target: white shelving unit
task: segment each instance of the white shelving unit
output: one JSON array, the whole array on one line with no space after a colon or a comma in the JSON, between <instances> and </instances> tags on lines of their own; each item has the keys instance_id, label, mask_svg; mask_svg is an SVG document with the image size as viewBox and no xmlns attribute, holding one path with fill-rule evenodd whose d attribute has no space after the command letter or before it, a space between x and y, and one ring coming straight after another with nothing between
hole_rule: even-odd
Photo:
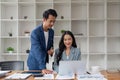
<instances>
[{"instance_id":1,"label":"white shelving unit","mask_svg":"<svg viewBox=\"0 0 120 80\"><path fill-rule=\"evenodd\" d=\"M49 8L53 8L57 11L58 15L57 20L54 26L55 35L54 42L54 47L58 49L58 45L61 35L61 30L68 30L72 31L75 36L77 42L78 48L80 48L82 54L81 55L82 61L85 61L87 64L87 69L90 70L90 67L96 65L100 66L101 69L116 69L120 68L120 62L119 64L120 58L120 0L0 0L0 61L9 60L24 60L25 62L25 69L27 69L27 67L26 63L28 54L27 55L26 50L30 48L30 36L25 36L24 32L27 31L31 32L34 28L42 22L42 14L45 10ZM9 54L6 50L9 46L13 47L16 50L11 54ZM12 34L12 36L9 36L10 31ZM53 61L53 58L50 60Z\"/></svg>"},{"instance_id":2,"label":"white shelving unit","mask_svg":"<svg viewBox=\"0 0 120 80\"><path fill-rule=\"evenodd\" d=\"M107 67L109 70L112 66L113 69L120 68L120 63L118 62L120 58L120 48L119 50L120 46L120 0L109 0L107 4L107 32L106 30L107 34Z\"/></svg>"}]
</instances>

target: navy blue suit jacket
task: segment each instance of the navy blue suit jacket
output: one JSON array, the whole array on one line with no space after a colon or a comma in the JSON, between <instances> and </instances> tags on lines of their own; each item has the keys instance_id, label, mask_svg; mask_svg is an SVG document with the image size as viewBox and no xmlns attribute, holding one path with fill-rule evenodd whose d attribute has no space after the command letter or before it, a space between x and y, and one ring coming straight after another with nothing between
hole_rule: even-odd
<instances>
[{"instance_id":1,"label":"navy blue suit jacket","mask_svg":"<svg viewBox=\"0 0 120 80\"><path fill-rule=\"evenodd\" d=\"M35 29L32 31L31 36L31 47L27 62L27 63L29 70L39 70L46 69L46 64L47 60L46 62L47 54L48 54L47 51L52 47L53 47L54 32L53 29L49 29L48 32L48 42L46 47L44 32L43 27L43 25L41 25L39 26Z\"/></svg>"}]
</instances>

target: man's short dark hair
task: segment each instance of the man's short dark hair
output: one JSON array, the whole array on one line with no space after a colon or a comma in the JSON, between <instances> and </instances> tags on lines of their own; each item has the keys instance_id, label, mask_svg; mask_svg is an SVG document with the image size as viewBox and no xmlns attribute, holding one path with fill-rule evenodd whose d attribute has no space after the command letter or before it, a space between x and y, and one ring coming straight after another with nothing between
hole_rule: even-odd
<instances>
[{"instance_id":1,"label":"man's short dark hair","mask_svg":"<svg viewBox=\"0 0 120 80\"><path fill-rule=\"evenodd\" d=\"M49 15L51 15L55 17L56 19L57 15L57 12L53 9L49 9L45 11L44 10L43 17L43 18L48 19Z\"/></svg>"}]
</instances>

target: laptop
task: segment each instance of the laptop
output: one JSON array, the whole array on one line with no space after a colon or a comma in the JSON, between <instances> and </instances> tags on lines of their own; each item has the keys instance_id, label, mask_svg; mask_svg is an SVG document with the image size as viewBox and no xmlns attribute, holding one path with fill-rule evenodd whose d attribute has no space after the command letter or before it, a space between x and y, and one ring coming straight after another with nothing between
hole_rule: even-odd
<instances>
[{"instance_id":1,"label":"laptop","mask_svg":"<svg viewBox=\"0 0 120 80\"><path fill-rule=\"evenodd\" d=\"M80 74L81 75L86 73L86 63L82 61L60 61L59 64L59 70L58 74L61 75L75 74Z\"/></svg>"}]
</instances>

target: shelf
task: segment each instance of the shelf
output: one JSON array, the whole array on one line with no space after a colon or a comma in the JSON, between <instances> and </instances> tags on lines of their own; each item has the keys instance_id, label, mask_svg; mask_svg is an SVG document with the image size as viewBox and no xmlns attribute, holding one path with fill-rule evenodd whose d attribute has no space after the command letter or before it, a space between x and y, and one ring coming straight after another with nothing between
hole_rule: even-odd
<instances>
[{"instance_id":1,"label":"shelf","mask_svg":"<svg viewBox=\"0 0 120 80\"><path fill-rule=\"evenodd\" d=\"M85 3L86 5L87 1L88 0L71 0L71 3L79 3L84 4Z\"/></svg>"},{"instance_id":2,"label":"shelf","mask_svg":"<svg viewBox=\"0 0 120 80\"><path fill-rule=\"evenodd\" d=\"M17 38L17 36L1 36L1 39L13 39Z\"/></svg>"},{"instance_id":3,"label":"shelf","mask_svg":"<svg viewBox=\"0 0 120 80\"><path fill-rule=\"evenodd\" d=\"M54 49L57 49L59 46L59 42L61 37L57 38L54 38L54 43L57 43L55 44L54 45Z\"/></svg>"},{"instance_id":4,"label":"shelf","mask_svg":"<svg viewBox=\"0 0 120 80\"><path fill-rule=\"evenodd\" d=\"M1 0L1 2L13 3L15 3L16 1L16 4L18 0Z\"/></svg>"},{"instance_id":5,"label":"shelf","mask_svg":"<svg viewBox=\"0 0 120 80\"><path fill-rule=\"evenodd\" d=\"M30 39L28 38L21 38L19 39L19 43L18 50L19 48L18 53L26 53L26 50L30 49L30 42L29 44Z\"/></svg>"},{"instance_id":6,"label":"shelf","mask_svg":"<svg viewBox=\"0 0 120 80\"><path fill-rule=\"evenodd\" d=\"M54 5L53 3L53 7L57 12L58 13L60 14L58 15L57 19L61 19L61 16L65 17L63 18L66 19L70 20L71 12L70 7L71 9L71 4L69 3L55 3ZM69 14L66 14L66 10L67 12Z\"/></svg>"},{"instance_id":7,"label":"shelf","mask_svg":"<svg viewBox=\"0 0 120 80\"><path fill-rule=\"evenodd\" d=\"M5 22L10 21L8 22L18 21L18 19L13 19L13 17L9 18L11 19L1 19L2 22L4 22L7 21Z\"/></svg>"},{"instance_id":8,"label":"shelf","mask_svg":"<svg viewBox=\"0 0 120 80\"><path fill-rule=\"evenodd\" d=\"M36 20L35 26L37 27L43 22L41 20Z\"/></svg>"},{"instance_id":9,"label":"shelf","mask_svg":"<svg viewBox=\"0 0 120 80\"><path fill-rule=\"evenodd\" d=\"M2 58L3 61L6 61L4 60L8 61L14 61L18 60L17 57L18 59L17 55L3 55ZM8 59L9 57L9 60Z\"/></svg>"},{"instance_id":10,"label":"shelf","mask_svg":"<svg viewBox=\"0 0 120 80\"><path fill-rule=\"evenodd\" d=\"M25 57L29 55L29 53L25 53L27 52L23 53L20 53L19 56Z\"/></svg>"},{"instance_id":11,"label":"shelf","mask_svg":"<svg viewBox=\"0 0 120 80\"><path fill-rule=\"evenodd\" d=\"M118 53L120 53L120 37L118 37L114 38L116 37L111 38L113 37L107 39L107 52L109 53L113 52Z\"/></svg>"},{"instance_id":12,"label":"shelf","mask_svg":"<svg viewBox=\"0 0 120 80\"><path fill-rule=\"evenodd\" d=\"M76 40L77 47L80 49L81 53L87 53L87 45L88 47L87 42L87 38L75 38Z\"/></svg>"},{"instance_id":13,"label":"shelf","mask_svg":"<svg viewBox=\"0 0 120 80\"><path fill-rule=\"evenodd\" d=\"M92 53L98 52L99 53L104 53L106 48L105 47L105 39L104 38L100 38L92 37L94 38L90 38L89 41L89 52Z\"/></svg>"},{"instance_id":14,"label":"shelf","mask_svg":"<svg viewBox=\"0 0 120 80\"><path fill-rule=\"evenodd\" d=\"M112 18L115 19L113 18L120 19L120 13L119 15L120 11L120 2L118 3L108 3L107 6L107 16L108 18Z\"/></svg>"},{"instance_id":15,"label":"shelf","mask_svg":"<svg viewBox=\"0 0 120 80\"><path fill-rule=\"evenodd\" d=\"M120 0L107 0L107 3L119 3L120 1Z\"/></svg>"},{"instance_id":16,"label":"shelf","mask_svg":"<svg viewBox=\"0 0 120 80\"><path fill-rule=\"evenodd\" d=\"M86 2L85 4L80 3L76 2L78 3L72 3L71 6L71 17L74 21L74 19L80 20L78 19L82 20L80 19L84 20L87 20L87 12L88 14L87 7L88 7ZM77 13L74 13L75 12Z\"/></svg>"},{"instance_id":17,"label":"shelf","mask_svg":"<svg viewBox=\"0 0 120 80\"><path fill-rule=\"evenodd\" d=\"M89 3L100 3L98 4L102 3L102 4L106 1L104 0L89 0Z\"/></svg>"},{"instance_id":18,"label":"shelf","mask_svg":"<svg viewBox=\"0 0 120 80\"><path fill-rule=\"evenodd\" d=\"M19 36L25 36L25 32L28 31L26 32L30 32L34 29L35 25L35 22L33 21L19 21L18 26L19 26L18 30L19 34ZM30 33L29 34L30 36Z\"/></svg>"},{"instance_id":19,"label":"shelf","mask_svg":"<svg viewBox=\"0 0 120 80\"><path fill-rule=\"evenodd\" d=\"M115 21L117 20L111 20L107 22L107 26L108 24L107 29L107 35L110 36L120 36L120 21L119 20ZM113 28L113 26L114 26L114 27Z\"/></svg>"},{"instance_id":20,"label":"shelf","mask_svg":"<svg viewBox=\"0 0 120 80\"><path fill-rule=\"evenodd\" d=\"M20 2L31 3L35 2L35 0L18 0L18 4Z\"/></svg>"},{"instance_id":21,"label":"shelf","mask_svg":"<svg viewBox=\"0 0 120 80\"><path fill-rule=\"evenodd\" d=\"M25 5L27 4L18 4L18 14L19 12L18 17L20 19L26 19L24 20L29 19L35 19L35 11L32 10L35 10L35 5L33 4Z\"/></svg>"},{"instance_id":22,"label":"shelf","mask_svg":"<svg viewBox=\"0 0 120 80\"><path fill-rule=\"evenodd\" d=\"M83 36L87 36L87 21L72 21L71 24L71 30L73 33L74 34L81 34Z\"/></svg>"},{"instance_id":23,"label":"shelf","mask_svg":"<svg viewBox=\"0 0 120 80\"><path fill-rule=\"evenodd\" d=\"M30 34L29 36L24 36L26 35L23 36L19 36L19 38L28 39L30 38Z\"/></svg>"},{"instance_id":24,"label":"shelf","mask_svg":"<svg viewBox=\"0 0 120 80\"><path fill-rule=\"evenodd\" d=\"M17 2L1 2L2 5L7 6L17 6Z\"/></svg>"},{"instance_id":25,"label":"shelf","mask_svg":"<svg viewBox=\"0 0 120 80\"><path fill-rule=\"evenodd\" d=\"M85 62L86 64L87 62L87 57L88 59L87 55L83 55L85 54L81 55L81 61Z\"/></svg>"},{"instance_id":26,"label":"shelf","mask_svg":"<svg viewBox=\"0 0 120 80\"><path fill-rule=\"evenodd\" d=\"M90 52L89 55L94 55L92 56L100 55L104 55L105 57L106 53L104 52Z\"/></svg>"},{"instance_id":27,"label":"shelf","mask_svg":"<svg viewBox=\"0 0 120 80\"><path fill-rule=\"evenodd\" d=\"M53 0L54 3L70 3L70 0Z\"/></svg>"},{"instance_id":28,"label":"shelf","mask_svg":"<svg viewBox=\"0 0 120 80\"><path fill-rule=\"evenodd\" d=\"M1 15L1 19L17 19L18 15L17 8L17 4L1 4L1 12L2 10Z\"/></svg>"},{"instance_id":29,"label":"shelf","mask_svg":"<svg viewBox=\"0 0 120 80\"><path fill-rule=\"evenodd\" d=\"M31 2L20 2L19 1L18 6L25 6L23 7L28 6L35 6L35 3Z\"/></svg>"},{"instance_id":30,"label":"shelf","mask_svg":"<svg viewBox=\"0 0 120 80\"><path fill-rule=\"evenodd\" d=\"M87 52L81 52L81 56L88 56L89 53Z\"/></svg>"},{"instance_id":31,"label":"shelf","mask_svg":"<svg viewBox=\"0 0 120 80\"><path fill-rule=\"evenodd\" d=\"M1 36L9 36L9 33L12 33L13 38L15 36L17 36L17 21L1 21L1 28L2 32L1 30Z\"/></svg>"},{"instance_id":32,"label":"shelf","mask_svg":"<svg viewBox=\"0 0 120 80\"><path fill-rule=\"evenodd\" d=\"M93 18L98 19L104 19L105 17L105 6L103 2L103 4L97 3L90 3L89 6L89 18L91 18L95 19Z\"/></svg>"},{"instance_id":33,"label":"shelf","mask_svg":"<svg viewBox=\"0 0 120 80\"><path fill-rule=\"evenodd\" d=\"M19 53L21 54L13 53L3 53L2 56L28 56L28 53Z\"/></svg>"},{"instance_id":34,"label":"shelf","mask_svg":"<svg viewBox=\"0 0 120 80\"><path fill-rule=\"evenodd\" d=\"M94 20L91 21L90 19L89 24L89 36L105 36L105 31L106 29L105 25L105 21L99 21L97 20L98 21Z\"/></svg>"},{"instance_id":35,"label":"shelf","mask_svg":"<svg viewBox=\"0 0 120 80\"><path fill-rule=\"evenodd\" d=\"M42 15L45 10L49 8L53 8L53 5L51 3L47 3L43 4L38 3L37 5L36 3L36 11L35 9L36 13L36 17L35 15L36 19L42 19Z\"/></svg>"},{"instance_id":36,"label":"shelf","mask_svg":"<svg viewBox=\"0 0 120 80\"><path fill-rule=\"evenodd\" d=\"M17 52L17 39L15 38L2 38L1 41L1 46L2 44L1 51L3 53L7 52L7 48L9 47L13 47L14 48L14 52Z\"/></svg>"},{"instance_id":37,"label":"shelf","mask_svg":"<svg viewBox=\"0 0 120 80\"><path fill-rule=\"evenodd\" d=\"M112 55L110 56L115 55L120 55L120 52L108 52L107 55Z\"/></svg>"},{"instance_id":38,"label":"shelf","mask_svg":"<svg viewBox=\"0 0 120 80\"><path fill-rule=\"evenodd\" d=\"M89 57L89 67L91 67L97 65L95 66L100 66L101 71L102 70L105 70L105 64L106 66L105 57L104 55L93 55L95 56L91 55Z\"/></svg>"},{"instance_id":39,"label":"shelf","mask_svg":"<svg viewBox=\"0 0 120 80\"><path fill-rule=\"evenodd\" d=\"M71 26L71 22L69 21L56 21L54 26L55 32L55 36L61 36L62 34L61 35L61 30L70 30Z\"/></svg>"},{"instance_id":40,"label":"shelf","mask_svg":"<svg viewBox=\"0 0 120 80\"><path fill-rule=\"evenodd\" d=\"M120 54L118 55L108 55L107 62L108 60L107 64L107 68L108 70L111 69L116 69L116 70L120 68L119 57L120 59Z\"/></svg>"},{"instance_id":41,"label":"shelf","mask_svg":"<svg viewBox=\"0 0 120 80\"><path fill-rule=\"evenodd\" d=\"M120 21L120 18L109 18L106 20L110 21L114 21L112 20L116 21Z\"/></svg>"},{"instance_id":42,"label":"shelf","mask_svg":"<svg viewBox=\"0 0 120 80\"><path fill-rule=\"evenodd\" d=\"M44 3L42 2L46 3L50 3L51 2L52 4L53 0L35 0L37 4L38 3Z\"/></svg>"},{"instance_id":43,"label":"shelf","mask_svg":"<svg viewBox=\"0 0 120 80\"><path fill-rule=\"evenodd\" d=\"M18 54L14 52L12 53L3 53L2 56L17 56Z\"/></svg>"}]
</instances>

